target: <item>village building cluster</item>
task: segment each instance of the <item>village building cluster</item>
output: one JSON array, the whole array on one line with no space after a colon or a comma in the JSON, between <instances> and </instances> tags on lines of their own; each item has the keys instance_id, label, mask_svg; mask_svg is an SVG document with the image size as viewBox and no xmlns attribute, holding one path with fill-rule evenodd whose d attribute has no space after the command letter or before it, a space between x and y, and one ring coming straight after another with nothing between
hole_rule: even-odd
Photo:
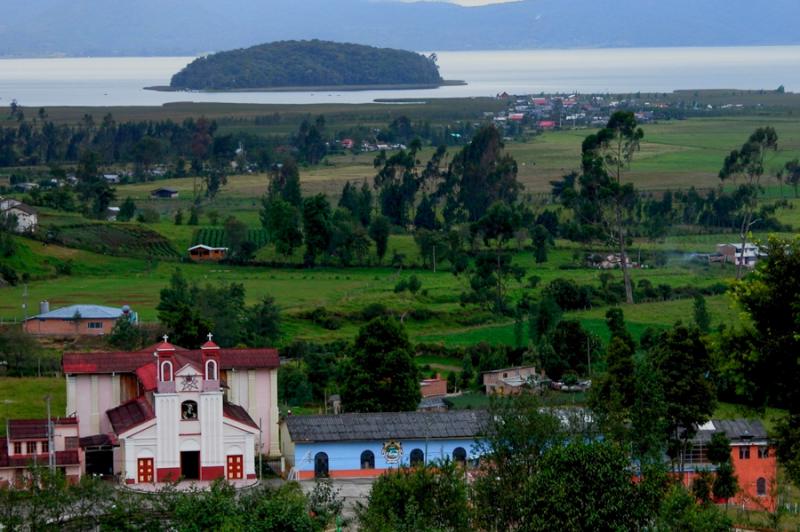
<instances>
[{"instance_id":1,"label":"village building cluster","mask_svg":"<svg viewBox=\"0 0 800 532\"><path fill-rule=\"evenodd\" d=\"M278 351L270 348L248 349L219 348L210 333L201 349L187 349L171 344L165 335L162 342L134 352L65 352L61 365L66 383L66 410L41 420L8 420L5 437L0 439L0 486L22 485L31 462L60 469L72 482L84 475L98 475L138 489L173 481L205 482L223 478L238 486L257 483L259 458L277 463L282 477L299 481L317 478L374 478L391 469L421 465L447 459L473 469L481 459L482 432L488 419L486 410L448 410L447 380L438 376L420 381L422 399L417 412L343 413L337 397L332 414L279 416L277 374L280 363ZM713 469L704 450L714 434L722 431L730 441L731 457L741 490L734 503L749 509L775 509L776 455L761 422L748 420L712 420L699 427L683 460L682 479L688 486L700 472ZM26 322L34 334L59 334L71 313L85 312L88 324L79 323L77 334L96 334L119 318L136 319L136 314L129 309L81 305L50 311L43 303L42 313ZM485 392L490 395L515 395L559 387L533 366L500 369L483 373ZM91 320L107 320L101 328L88 326Z\"/></svg>"}]
</instances>

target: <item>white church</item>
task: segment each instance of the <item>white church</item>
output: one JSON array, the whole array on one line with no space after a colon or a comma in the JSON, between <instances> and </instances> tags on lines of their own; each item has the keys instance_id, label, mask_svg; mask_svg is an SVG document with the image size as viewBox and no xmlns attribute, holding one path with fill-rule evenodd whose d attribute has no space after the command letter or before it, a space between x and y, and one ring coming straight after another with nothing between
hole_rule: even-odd
<instances>
[{"instance_id":1,"label":"white church","mask_svg":"<svg viewBox=\"0 0 800 532\"><path fill-rule=\"evenodd\" d=\"M67 415L77 419L83 474L117 475L122 482L129 484L154 483L182 480L212 480L220 478L236 481L256 478L255 462L258 453L271 457L279 457L277 384L278 352L273 349L222 349L210 339L198 350L188 350L170 344L167 337L159 344L137 352L87 353L64 353L63 368L67 381Z\"/></svg>"}]
</instances>

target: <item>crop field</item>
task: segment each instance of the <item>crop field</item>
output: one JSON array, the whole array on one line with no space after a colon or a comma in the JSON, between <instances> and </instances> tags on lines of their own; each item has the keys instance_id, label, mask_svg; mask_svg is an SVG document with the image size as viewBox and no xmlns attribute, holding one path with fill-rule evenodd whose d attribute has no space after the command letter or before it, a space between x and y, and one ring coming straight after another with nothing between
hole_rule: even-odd
<instances>
[{"instance_id":1,"label":"crop field","mask_svg":"<svg viewBox=\"0 0 800 532\"><path fill-rule=\"evenodd\" d=\"M229 237L225 229L216 227L197 229L192 238L192 246L202 244L213 247L226 247L230 246ZM250 228L247 232L245 240L253 242L259 249L266 245L269 239L266 230Z\"/></svg>"}]
</instances>

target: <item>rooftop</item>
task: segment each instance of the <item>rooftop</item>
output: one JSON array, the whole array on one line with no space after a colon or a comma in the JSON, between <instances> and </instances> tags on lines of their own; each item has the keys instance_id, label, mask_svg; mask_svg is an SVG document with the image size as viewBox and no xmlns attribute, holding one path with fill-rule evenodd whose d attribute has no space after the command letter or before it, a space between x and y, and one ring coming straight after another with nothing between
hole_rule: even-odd
<instances>
[{"instance_id":1,"label":"rooftop","mask_svg":"<svg viewBox=\"0 0 800 532\"><path fill-rule=\"evenodd\" d=\"M768 434L766 429L760 420L754 419L733 419L725 420L713 419L700 426L693 442L698 443L705 443L711 440L714 433L723 431L732 444L755 441L764 441L768 440Z\"/></svg>"},{"instance_id":2,"label":"rooftop","mask_svg":"<svg viewBox=\"0 0 800 532\"><path fill-rule=\"evenodd\" d=\"M120 434L155 417L154 411L150 404L142 397L139 397L107 411L107 415L115 432Z\"/></svg>"},{"instance_id":3,"label":"rooftop","mask_svg":"<svg viewBox=\"0 0 800 532\"><path fill-rule=\"evenodd\" d=\"M62 360L62 367L65 374L141 373L140 377L145 382L147 375L152 369L154 379L155 366L153 354L158 346L154 345L135 352L98 352L92 353L80 352L64 353ZM277 349L266 348L238 349L234 348L220 348L219 355L221 369L244 369L275 368L279 367L279 358ZM189 350L175 345L175 352L181 362L202 363L202 349Z\"/></svg>"},{"instance_id":4,"label":"rooftop","mask_svg":"<svg viewBox=\"0 0 800 532\"><path fill-rule=\"evenodd\" d=\"M10 441L31 440L44 440L48 438L47 429L47 419L10 419L8 422L8 437ZM77 419L73 418L52 418L53 425L72 425L77 424Z\"/></svg>"},{"instance_id":5,"label":"rooftop","mask_svg":"<svg viewBox=\"0 0 800 532\"><path fill-rule=\"evenodd\" d=\"M487 419L487 412L482 410L461 410L445 412L405 412L383 413L355 413L330 415L289 416L285 419L290 436L294 442L349 441L430 438L474 438L479 434Z\"/></svg>"},{"instance_id":6,"label":"rooftop","mask_svg":"<svg viewBox=\"0 0 800 532\"><path fill-rule=\"evenodd\" d=\"M77 312L81 319L116 319L123 315L123 311L122 307L110 307L98 305L73 305L64 307L45 313L34 316L28 319L74 319Z\"/></svg>"}]
</instances>

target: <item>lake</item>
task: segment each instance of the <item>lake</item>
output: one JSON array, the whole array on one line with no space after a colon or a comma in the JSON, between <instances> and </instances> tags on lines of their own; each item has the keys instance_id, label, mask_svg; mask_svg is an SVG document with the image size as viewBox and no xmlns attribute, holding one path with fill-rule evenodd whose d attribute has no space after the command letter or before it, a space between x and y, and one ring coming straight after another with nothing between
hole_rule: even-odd
<instances>
[{"instance_id":1,"label":"lake","mask_svg":"<svg viewBox=\"0 0 800 532\"><path fill-rule=\"evenodd\" d=\"M514 94L549 92L669 92L679 89L734 88L739 89L774 89L783 84L787 91L800 91L800 46L693 48L655 48L442 52L438 53L441 74L446 79L467 81L467 86L450 86L425 90L213 93L168 93L142 90L144 86L167 85L172 75L191 61L189 57L0 59L0 106L7 106L14 98L23 106L149 106L178 101L244 103L309 104L318 103L365 103L380 98L434 98L492 96L503 91Z\"/></svg>"}]
</instances>

